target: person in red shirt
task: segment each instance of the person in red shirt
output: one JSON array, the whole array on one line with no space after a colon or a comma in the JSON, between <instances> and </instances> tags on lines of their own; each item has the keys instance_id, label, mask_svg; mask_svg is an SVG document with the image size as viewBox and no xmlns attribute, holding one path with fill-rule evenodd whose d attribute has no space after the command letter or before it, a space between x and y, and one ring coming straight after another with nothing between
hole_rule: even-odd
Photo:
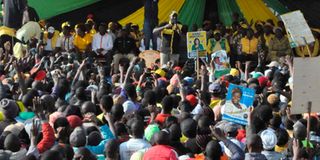
<instances>
[{"instance_id":1,"label":"person in red shirt","mask_svg":"<svg viewBox=\"0 0 320 160\"><path fill-rule=\"evenodd\" d=\"M162 104L162 108L161 113L160 113L156 116L155 121L161 125L161 127L164 123L167 117L171 116L171 112L173 108L173 106L172 108L174 101L173 103L173 98L169 96L165 96L167 97L164 97L161 103Z\"/></svg>"},{"instance_id":2,"label":"person in red shirt","mask_svg":"<svg viewBox=\"0 0 320 160\"><path fill-rule=\"evenodd\" d=\"M160 131L154 135L154 138L156 145L152 147L144 154L143 159L144 160L178 160L178 155L174 149L172 148L174 147L169 146L170 141L169 138L170 136L168 132L164 131Z\"/></svg>"}]
</instances>

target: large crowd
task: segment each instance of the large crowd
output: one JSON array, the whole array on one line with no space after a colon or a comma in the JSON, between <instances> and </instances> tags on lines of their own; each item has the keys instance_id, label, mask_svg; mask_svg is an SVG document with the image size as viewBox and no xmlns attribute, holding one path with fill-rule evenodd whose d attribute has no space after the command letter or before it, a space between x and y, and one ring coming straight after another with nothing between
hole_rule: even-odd
<instances>
[{"instance_id":1,"label":"large crowd","mask_svg":"<svg viewBox=\"0 0 320 160\"><path fill-rule=\"evenodd\" d=\"M102 23L97 24L91 16L83 23L72 25L68 22L61 24L61 28L54 28L51 24L44 21L36 22L31 18L23 22L23 26L16 30L1 26L0 73L0 160L104 160L214 160L251 160L320 159L320 132L319 113L307 114L291 114L291 102L293 82L293 56L314 57L319 55L319 32L313 31L316 41L308 46L291 49L285 27L282 22L265 21L249 22L234 13L234 23L229 27L206 20L202 26L185 26L178 21L178 13L173 12L167 22L154 27L146 33L136 24L121 26L118 22ZM244 125L222 120L221 109L226 101L226 95L230 84L240 85L255 90L254 102L247 116L248 124ZM199 68L195 69L195 60L187 57L187 31L205 31L207 35L206 51L208 56L199 61ZM228 69L228 73L216 74L215 63L221 63L211 54L224 49L230 61L223 65ZM159 53L159 59L155 59L151 66L147 66L145 60L138 55L146 50Z\"/></svg>"}]
</instances>

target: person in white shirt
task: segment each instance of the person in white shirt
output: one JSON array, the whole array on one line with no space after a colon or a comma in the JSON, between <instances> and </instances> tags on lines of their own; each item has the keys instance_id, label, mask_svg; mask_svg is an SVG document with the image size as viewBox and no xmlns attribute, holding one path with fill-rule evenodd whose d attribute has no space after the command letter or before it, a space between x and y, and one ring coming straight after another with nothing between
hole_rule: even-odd
<instances>
[{"instance_id":1,"label":"person in white shirt","mask_svg":"<svg viewBox=\"0 0 320 160\"><path fill-rule=\"evenodd\" d=\"M104 59L108 62L111 62L111 58L110 53L108 53L113 47L113 41L111 35L110 36L107 32L107 28L106 24L102 23L99 26L99 32L94 35L93 38L92 45L92 49L95 53L97 57L101 59L106 58ZM110 64L112 63L108 63L106 64Z\"/></svg>"},{"instance_id":2,"label":"person in white shirt","mask_svg":"<svg viewBox=\"0 0 320 160\"><path fill-rule=\"evenodd\" d=\"M131 138L126 142L121 143L119 149L120 147L120 159L123 160L129 160L132 155L136 152L142 149L146 149L151 147L151 144L145 140L143 139L144 131L144 124L142 120L133 119L131 124L130 126L130 130L132 138Z\"/></svg>"},{"instance_id":3,"label":"person in white shirt","mask_svg":"<svg viewBox=\"0 0 320 160\"><path fill-rule=\"evenodd\" d=\"M74 46L73 44L74 38L71 33L71 27L68 25L67 25L62 28L62 32L63 34L59 37L57 41L56 46L57 51L65 52L70 53L74 51Z\"/></svg>"}]
</instances>

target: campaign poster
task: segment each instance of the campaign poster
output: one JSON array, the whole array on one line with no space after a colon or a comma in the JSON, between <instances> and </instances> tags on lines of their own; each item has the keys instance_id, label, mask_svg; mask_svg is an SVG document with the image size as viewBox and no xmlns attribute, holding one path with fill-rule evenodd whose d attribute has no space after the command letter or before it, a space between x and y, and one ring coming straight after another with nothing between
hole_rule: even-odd
<instances>
[{"instance_id":1,"label":"campaign poster","mask_svg":"<svg viewBox=\"0 0 320 160\"><path fill-rule=\"evenodd\" d=\"M188 58L196 58L198 53L199 58L200 57L206 57L207 53L206 55L207 42L206 33L205 31L200 31L196 32L188 32L187 35L187 44Z\"/></svg>"},{"instance_id":2,"label":"campaign poster","mask_svg":"<svg viewBox=\"0 0 320 160\"><path fill-rule=\"evenodd\" d=\"M228 91L226 99L226 103L222 106L221 111L222 115L222 119L225 120L243 125L247 125L247 120L249 112L249 107L253 105L254 98L255 94L255 90L254 89L246 88L245 87L233 84L229 84Z\"/></svg>"},{"instance_id":3,"label":"campaign poster","mask_svg":"<svg viewBox=\"0 0 320 160\"><path fill-rule=\"evenodd\" d=\"M213 60L215 69L214 76L215 78L219 78L224 75L228 74L230 71L230 61L225 50L220 50L218 51L217 51L212 54L211 55L211 59Z\"/></svg>"}]
</instances>

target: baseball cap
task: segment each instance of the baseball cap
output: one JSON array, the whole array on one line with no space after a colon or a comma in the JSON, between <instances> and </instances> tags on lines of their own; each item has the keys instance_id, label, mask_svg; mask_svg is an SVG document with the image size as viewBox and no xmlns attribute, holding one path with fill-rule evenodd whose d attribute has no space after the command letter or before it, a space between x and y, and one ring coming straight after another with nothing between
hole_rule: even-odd
<instances>
[{"instance_id":1,"label":"baseball cap","mask_svg":"<svg viewBox=\"0 0 320 160\"><path fill-rule=\"evenodd\" d=\"M150 124L152 125L148 125L147 129L146 127L144 134L145 133L144 135L146 139L146 140L150 141L152 137L155 133L160 132L159 126L156 124Z\"/></svg>"},{"instance_id":2,"label":"baseball cap","mask_svg":"<svg viewBox=\"0 0 320 160\"><path fill-rule=\"evenodd\" d=\"M39 81L43 80L46 76L46 72L43 70L39 70L41 71L38 71L36 75L35 80Z\"/></svg>"},{"instance_id":3,"label":"baseball cap","mask_svg":"<svg viewBox=\"0 0 320 160\"><path fill-rule=\"evenodd\" d=\"M277 61L273 61L271 62L267 65L266 66L270 68L273 67L277 67L277 69L280 65Z\"/></svg>"},{"instance_id":4,"label":"baseball cap","mask_svg":"<svg viewBox=\"0 0 320 160\"><path fill-rule=\"evenodd\" d=\"M167 74L166 73L165 71L161 69L157 69L155 72L155 74L157 74L161 76L162 77L163 77Z\"/></svg>"},{"instance_id":5,"label":"baseball cap","mask_svg":"<svg viewBox=\"0 0 320 160\"><path fill-rule=\"evenodd\" d=\"M240 76L239 75L239 70L238 70L235 68L231 68L230 72L228 73L231 75L234 77Z\"/></svg>"},{"instance_id":6,"label":"baseball cap","mask_svg":"<svg viewBox=\"0 0 320 160\"><path fill-rule=\"evenodd\" d=\"M48 29L48 33L54 33L55 31L54 27L50 26Z\"/></svg>"},{"instance_id":7,"label":"baseball cap","mask_svg":"<svg viewBox=\"0 0 320 160\"><path fill-rule=\"evenodd\" d=\"M188 85L192 85L194 82L194 78L190 77L186 77L183 79Z\"/></svg>"},{"instance_id":8,"label":"baseball cap","mask_svg":"<svg viewBox=\"0 0 320 160\"><path fill-rule=\"evenodd\" d=\"M252 71L254 72L252 72L249 74L253 77L251 78L258 78L264 75L262 74L264 73L258 72Z\"/></svg>"},{"instance_id":9,"label":"baseball cap","mask_svg":"<svg viewBox=\"0 0 320 160\"><path fill-rule=\"evenodd\" d=\"M197 98L195 98L197 97L192 94L191 94L186 96L186 100L193 106L197 106L196 105L198 102Z\"/></svg>"},{"instance_id":10,"label":"baseball cap","mask_svg":"<svg viewBox=\"0 0 320 160\"><path fill-rule=\"evenodd\" d=\"M218 83L213 83L209 85L209 92L212 93L217 93L221 92L221 85Z\"/></svg>"},{"instance_id":11,"label":"baseball cap","mask_svg":"<svg viewBox=\"0 0 320 160\"><path fill-rule=\"evenodd\" d=\"M181 71L183 69L179 66L177 66L172 69L175 71Z\"/></svg>"}]
</instances>

